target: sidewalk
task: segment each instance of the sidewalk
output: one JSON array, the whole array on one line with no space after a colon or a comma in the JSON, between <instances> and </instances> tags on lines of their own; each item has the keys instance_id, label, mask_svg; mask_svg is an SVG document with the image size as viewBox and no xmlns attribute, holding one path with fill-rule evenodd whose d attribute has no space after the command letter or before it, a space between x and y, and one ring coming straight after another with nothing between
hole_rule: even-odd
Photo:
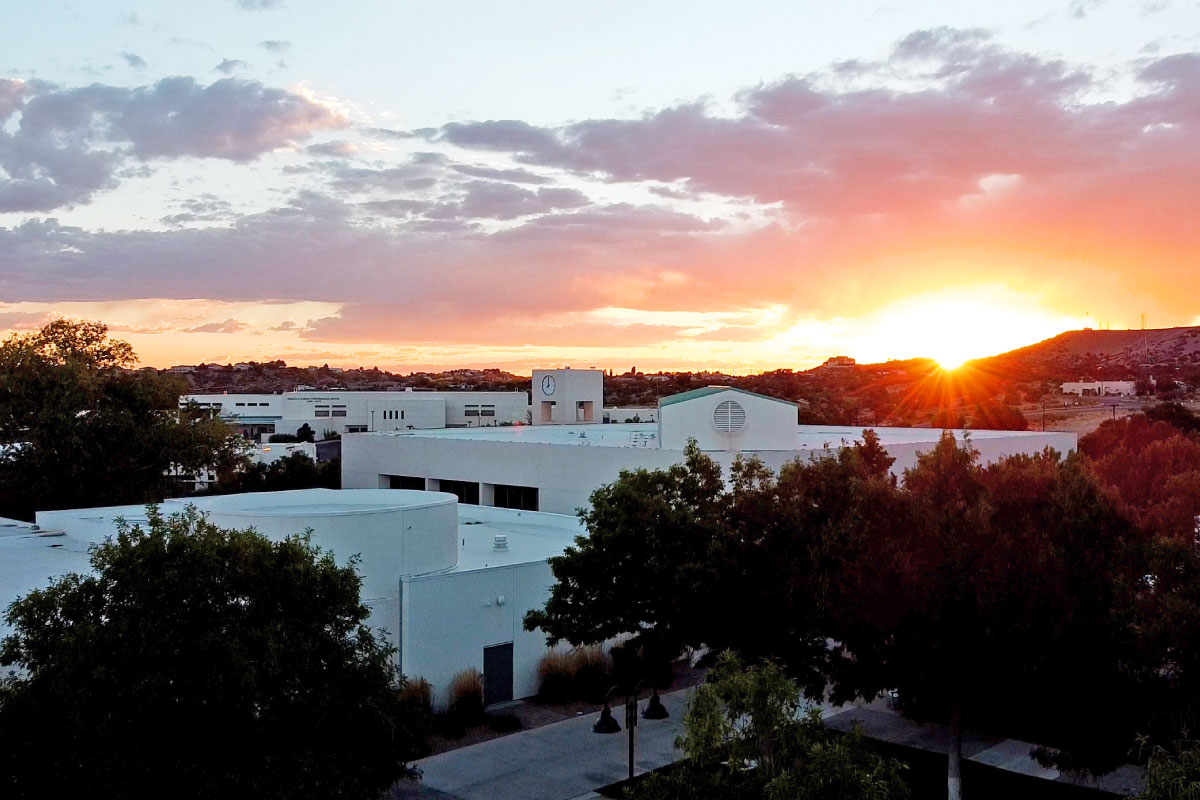
<instances>
[{"instance_id":1,"label":"sidewalk","mask_svg":"<svg viewBox=\"0 0 1200 800\"><path fill-rule=\"evenodd\" d=\"M1140 767L1125 765L1103 776L1087 779L1042 766L1030 755L1037 745L1018 740L983 736L964 730L962 746L963 759L1012 772L1046 780L1098 789L1116 794L1130 796L1144 789L1144 773ZM951 739L946 726L919 723L904 717L889 708L883 700L871 704L844 707L823 715L827 726L835 730L848 731L856 720L866 737L916 749L943 754L947 752Z\"/></svg>"},{"instance_id":2,"label":"sidewalk","mask_svg":"<svg viewBox=\"0 0 1200 800\"><path fill-rule=\"evenodd\" d=\"M418 785L396 785L390 797L429 800L570 800L591 794L593 790L628 777L628 740L624 725L624 707L616 707L614 715L624 728L619 734L601 735L591 731L598 714L593 713L429 757L416 762L424 776ZM638 774L672 763L680 756L673 743L683 729L682 721L688 689L660 695L671 717L660 721L638 719L636 765Z\"/></svg>"},{"instance_id":3,"label":"sidewalk","mask_svg":"<svg viewBox=\"0 0 1200 800\"><path fill-rule=\"evenodd\" d=\"M417 763L424 776L419 784L398 784L389 797L419 800L582 800L595 797L594 790L627 778L627 733L596 735L591 728L598 715L592 713L425 758ZM964 732L963 759L1044 780L1092 787L1122 795L1134 795L1144 787L1142 769L1128 765L1101 777L1086 781L1039 765L1030 755L1035 745L1017 740L986 737ZM882 700L871 704L820 709L828 727L846 732L858 720L866 737L944 755L950 740L945 726L915 723L892 710ZM672 744L681 733L688 689L661 695L671 718L658 722L638 719L636 760L637 774L670 764L682 755ZM623 708L617 708L614 714L624 727Z\"/></svg>"}]
</instances>

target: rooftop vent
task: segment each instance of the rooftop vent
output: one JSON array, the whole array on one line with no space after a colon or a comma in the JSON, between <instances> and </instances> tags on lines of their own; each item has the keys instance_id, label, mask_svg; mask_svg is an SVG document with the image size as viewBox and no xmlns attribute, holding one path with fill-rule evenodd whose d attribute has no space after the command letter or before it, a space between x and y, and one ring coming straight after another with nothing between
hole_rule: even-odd
<instances>
[{"instance_id":1,"label":"rooftop vent","mask_svg":"<svg viewBox=\"0 0 1200 800\"><path fill-rule=\"evenodd\" d=\"M724 433L734 433L740 431L744 425L746 418L745 409L736 400L725 400L718 404L713 413L714 424L718 430Z\"/></svg>"},{"instance_id":2,"label":"rooftop vent","mask_svg":"<svg viewBox=\"0 0 1200 800\"><path fill-rule=\"evenodd\" d=\"M507 536L503 534L497 534L494 536L493 547L493 551L508 551L508 545Z\"/></svg>"}]
</instances>

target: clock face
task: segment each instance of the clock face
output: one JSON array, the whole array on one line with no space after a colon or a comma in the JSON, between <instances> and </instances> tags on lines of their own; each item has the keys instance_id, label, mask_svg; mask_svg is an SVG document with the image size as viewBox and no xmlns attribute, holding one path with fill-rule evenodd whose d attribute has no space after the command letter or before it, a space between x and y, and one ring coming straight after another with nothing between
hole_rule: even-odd
<instances>
[{"instance_id":1,"label":"clock face","mask_svg":"<svg viewBox=\"0 0 1200 800\"><path fill-rule=\"evenodd\" d=\"M545 395L553 395L556 388L556 383L555 378L551 375L545 375L541 382L541 387Z\"/></svg>"}]
</instances>

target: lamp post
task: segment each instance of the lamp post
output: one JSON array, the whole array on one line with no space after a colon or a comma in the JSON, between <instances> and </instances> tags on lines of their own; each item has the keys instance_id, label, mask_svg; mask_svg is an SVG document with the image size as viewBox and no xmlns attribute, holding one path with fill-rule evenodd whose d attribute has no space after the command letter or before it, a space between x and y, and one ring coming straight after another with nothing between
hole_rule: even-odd
<instances>
[{"instance_id":1,"label":"lamp post","mask_svg":"<svg viewBox=\"0 0 1200 800\"><path fill-rule=\"evenodd\" d=\"M628 779L633 780L635 767L635 729L637 725L638 709L638 695L643 687L644 680L639 680L631 694L626 693L625 708L625 722L628 733ZM619 724L612 714L610 700L619 687L613 686L607 691L604 705L600 716L592 728L595 733L606 734L618 733L621 729ZM669 713L663 705L655 687L645 709L642 713L643 719L658 720L669 718Z\"/></svg>"}]
</instances>

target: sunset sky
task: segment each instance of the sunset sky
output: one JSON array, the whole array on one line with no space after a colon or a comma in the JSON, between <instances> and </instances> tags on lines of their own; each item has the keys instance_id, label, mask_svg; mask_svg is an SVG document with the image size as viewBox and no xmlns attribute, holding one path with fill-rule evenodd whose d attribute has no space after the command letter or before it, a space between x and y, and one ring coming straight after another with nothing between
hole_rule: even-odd
<instances>
[{"instance_id":1,"label":"sunset sky","mask_svg":"<svg viewBox=\"0 0 1200 800\"><path fill-rule=\"evenodd\" d=\"M494 365L519 372L555 365L744 371L813 365L836 353L871 361L922 355L953 361L1000 352L1083 326L1193 325L1200 314L1200 2L1183 0L968 3L934 2L538 2L215 0L206 3L48 2L6 3L0 34L0 333L33 330L56 316L103 320L150 365L273 359L400 370Z\"/></svg>"}]
</instances>

